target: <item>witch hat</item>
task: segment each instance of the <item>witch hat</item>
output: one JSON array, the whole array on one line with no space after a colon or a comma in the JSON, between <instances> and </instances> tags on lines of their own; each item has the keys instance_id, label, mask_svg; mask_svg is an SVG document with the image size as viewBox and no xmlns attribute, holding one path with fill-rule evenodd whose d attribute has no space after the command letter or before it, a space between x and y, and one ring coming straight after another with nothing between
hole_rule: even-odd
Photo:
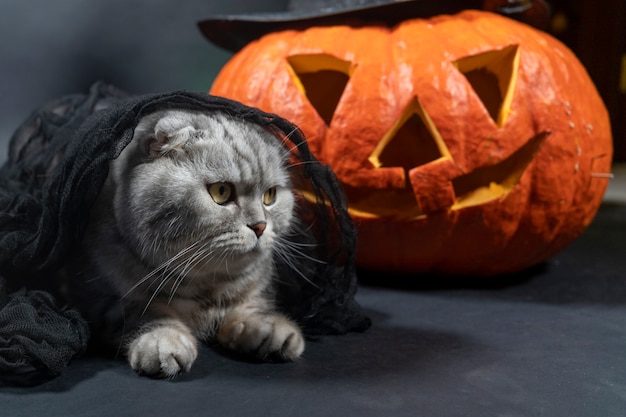
<instances>
[{"instance_id":1,"label":"witch hat","mask_svg":"<svg viewBox=\"0 0 626 417\"><path fill-rule=\"evenodd\" d=\"M225 15L214 15L198 23L199 27L204 36L219 47L235 52L250 42L268 33L290 29L303 29L307 27L351 23L393 25L410 18L427 17L445 13L454 13L466 8L480 8L482 1L478 0L364 0L289 0L285 10L281 12Z\"/></svg>"},{"instance_id":2,"label":"witch hat","mask_svg":"<svg viewBox=\"0 0 626 417\"><path fill-rule=\"evenodd\" d=\"M342 24L365 25L377 24L391 27L404 20L415 18L426 18L441 14L451 14L466 9L483 9L500 13L537 26L545 26L550 11L544 0L332 0L289 0L284 11L266 13L213 15L197 23L199 28L205 37L216 45L232 52L236 52L252 41L268 33L291 29L302 29L314 26L324 26Z\"/></svg>"}]
</instances>

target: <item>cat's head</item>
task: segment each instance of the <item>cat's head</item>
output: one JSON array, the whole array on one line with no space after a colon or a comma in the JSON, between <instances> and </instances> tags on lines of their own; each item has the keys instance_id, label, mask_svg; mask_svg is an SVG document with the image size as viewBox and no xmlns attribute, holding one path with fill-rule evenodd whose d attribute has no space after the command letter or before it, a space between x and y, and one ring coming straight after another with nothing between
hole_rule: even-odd
<instances>
[{"instance_id":1,"label":"cat's head","mask_svg":"<svg viewBox=\"0 0 626 417\"><path fill-rule=\"evenodd\" d=\"M260 126L234 119L221 112L205 113L169 110L147 116L137 126L133 141L113 163L110 176L115 191L114 204L116 220L130 246L142 260L156 267L173 258L175 264L192 272L203 273L212 272L235 273L247 267L252 263L270 259L272 251L281 239L290 232L294 214L294 201L289 174L289 152L275 136Z\"/></svg>"}]
</instances>

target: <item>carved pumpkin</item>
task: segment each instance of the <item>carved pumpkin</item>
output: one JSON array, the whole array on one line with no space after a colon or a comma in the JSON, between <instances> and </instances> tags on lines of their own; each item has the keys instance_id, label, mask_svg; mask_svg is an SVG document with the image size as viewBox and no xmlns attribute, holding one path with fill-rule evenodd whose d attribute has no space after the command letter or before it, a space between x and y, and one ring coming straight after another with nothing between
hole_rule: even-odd
<instances>
[{"instance_id":1,"label":"carved pumpkin","mask_svg":"<svg viewBox=\"0 0 626 417\"><path fill-rule=\"evenodd\" d=\"M608 182L613 149L607 111L582 65L567 48L547 34L507 18L485 12L467 11L455 15L405 21L392 29L380 26L329 26L272 33L248 45L228 62L214 82L211 94L226 96L286 117L302 128L318 158L331 165L345 188L359 232L357 260L362 267L400 272L436 272L448 274L488 275L518 271L551 257L583 232L595 215Z\"/></svg>"}]
</instances>

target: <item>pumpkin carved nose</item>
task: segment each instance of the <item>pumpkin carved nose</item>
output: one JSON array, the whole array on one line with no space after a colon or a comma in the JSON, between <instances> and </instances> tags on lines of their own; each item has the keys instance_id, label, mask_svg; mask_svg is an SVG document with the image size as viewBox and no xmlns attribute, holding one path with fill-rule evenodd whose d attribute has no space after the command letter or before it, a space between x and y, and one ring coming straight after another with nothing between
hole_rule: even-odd
<instances>
[{"instance_id":1,"label":"pumpkin carved nose","mask_svg":"<svg viewBox=\"0 0 626 417\"><path fill-rule=\"evenodd\" d=\"M247 226L252 229L257 237L257 238L261 236L266 228L267 224L266 222L260 222L250 225Z\"/></svg>"}]
</instances>

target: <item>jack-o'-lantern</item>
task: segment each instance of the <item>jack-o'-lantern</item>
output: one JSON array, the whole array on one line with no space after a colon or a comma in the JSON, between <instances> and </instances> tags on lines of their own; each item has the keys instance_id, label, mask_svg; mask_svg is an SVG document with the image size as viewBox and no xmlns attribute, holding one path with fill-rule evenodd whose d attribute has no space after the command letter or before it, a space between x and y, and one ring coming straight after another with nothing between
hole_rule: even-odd
<instances>
[{"instance_id":1,"label":"jack-o'-lantern","mask_svg":"<svg viewBox=\"0 0 626 417\"><path fill-rule=\"evenodd\" d=\"M549 35L499 15L476 11L465 11L458 14L408 20L392 28L380 26L328 26L271 33L247 45L228 62L216 79L210 93L229 97L285 117L301 127L317 157L331 166L344 186L359 233L357 261L362 267L402 272L438 272L448 274L489 275L519 271L550 257L581 234L594 217L606 187L612 156L612 143L607 112L587 73L571 51Z\"/></svg>"}]
</instances>

